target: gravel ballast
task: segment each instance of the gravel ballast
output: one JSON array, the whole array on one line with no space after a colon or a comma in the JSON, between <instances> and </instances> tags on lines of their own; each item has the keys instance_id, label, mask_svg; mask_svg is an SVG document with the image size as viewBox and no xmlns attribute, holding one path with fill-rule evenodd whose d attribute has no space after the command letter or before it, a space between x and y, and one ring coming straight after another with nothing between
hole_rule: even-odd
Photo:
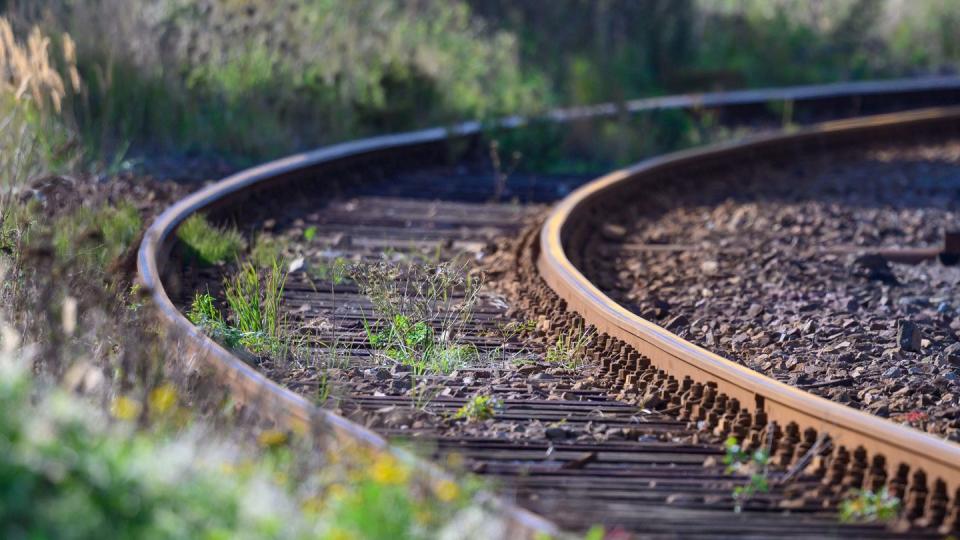
<instances>
[{"instance_id":1,"label":"gravel ballast","mask_svg":"<svg viewBox=\"0 0 960 540\"><path fill-rule=\"evenodd\" d=\"M588 251L598 268L589 277L628 309L706 348L784 382L847 405L960 441L960 266L947 267L933 260L914 265L889 262L875 253L880 248L914 248L938 245L945 229L960 229L960 140L907 147L885 147L804 158L785 165L744 165L735 170L664 182L610 216L598 228L598 239Z\"/></svg>"}]
</instances>

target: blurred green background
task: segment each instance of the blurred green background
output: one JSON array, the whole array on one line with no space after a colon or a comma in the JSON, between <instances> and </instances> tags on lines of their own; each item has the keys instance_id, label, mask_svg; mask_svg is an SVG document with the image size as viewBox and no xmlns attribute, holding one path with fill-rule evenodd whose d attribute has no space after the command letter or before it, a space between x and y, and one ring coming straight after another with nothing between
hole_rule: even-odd
<instances>
[{"instance_id":1,"label":"blurred green background","mask_svg":"<svg viewBox=\"0 0 960 540\"><path fill-rule=\"evenodd\" d=\"M88 153L105 160L163 152L170 156L215 154L241 165L296 150L364 135L410 129L462 119L541 111L549 107L622 100L658 94L953 72L960 52L954 38L960 22L960 3L954 0L551 0L155 0L0 0L0 8L23 35L35 24L55 39L66 31L77 43L77 63L84 86L69 99L69 127L79 133Z\"/></svg>"}]
</instances>

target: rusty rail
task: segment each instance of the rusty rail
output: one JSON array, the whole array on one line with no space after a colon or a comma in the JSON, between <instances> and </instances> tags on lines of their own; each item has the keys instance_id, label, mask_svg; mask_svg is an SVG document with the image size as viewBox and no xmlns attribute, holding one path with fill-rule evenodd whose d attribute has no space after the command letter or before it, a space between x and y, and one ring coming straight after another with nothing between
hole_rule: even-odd
<instances>
[{"instance_id":1,"label":"rusty rail","mask_svg":"<svg viewBox=\"0 0 960 540\"><path fill-rule=\"evenodd\" d=\"M628 311L597 289L579 269L578 242L585 238L585 228L609 206L653 190L664 178L703 173L719 166L734 170L739 163L773 159L788 159L839 146L916 136L921 133L960 133L960 106L892 114L822 124L793 133L766 136L658 157L606 175L572 193L552 212L541 232L538 268L544 280L591 325L632 345L658 367L677 378L689 377L696 382L718 384L718 391L738 400L742 407L782 426L794 423L802 430L812 428L831 437L835 448L865 449L871 459L883 455L888 480L910 474L908 492L924 495L927 512L943 511L946 495L955 508L960 498L960 446L887 420L814 396L748 369L696 345ZM928 489L926 479L934 480L934 489Z\"/></svg>"},{"instance_id":2,"label":"rusty rail","mask_svg":"<svg viewBox=\"0 0 960 540\"><path fill-rule=\"evenodd\" d=\"M449 128L438 128L348 142L292 156L241 172L196 192L167 209L153 222L145 233L138 255L138 279L152 298L159 324L186 353L194 355L198 363L216 374L239 401L257 409L258 414L278 424L303 432L320 424L342 442L388 449L387 441L372 431L317 407L308 400L270 380L197 329L175 306L164 287L164 278L176 240L176 230L187 217L201 211L211 211L251 200L265 190L309 181L321 171L342 169L365 164L389 162L413 153L427 153L436 160L449 159L450 141L479 138L484 128L479 122L468 122ZM772 101L799 99L815 104L820 100L844 100L858 102L867 96L875 99L920 96L942 100L960 97L960 78L936 78L916 80L842 84L770 90L663 98L629 105L630 112L675 108L694 109L750 106L764 108ZM541 532L554 533L558 530L553 524L515 506L495 501L518 537L528 537ZM602 117L611 115L609 106L595 111L569 110L554 112L547 116L549 120L562 123L585 117ZM512 116L496 124L504 129L524 126L529 120ZM572 277L580 275L564 258ZM442 474L435 467L425 466L436 474Z\"/></svg>"}]
</instances>

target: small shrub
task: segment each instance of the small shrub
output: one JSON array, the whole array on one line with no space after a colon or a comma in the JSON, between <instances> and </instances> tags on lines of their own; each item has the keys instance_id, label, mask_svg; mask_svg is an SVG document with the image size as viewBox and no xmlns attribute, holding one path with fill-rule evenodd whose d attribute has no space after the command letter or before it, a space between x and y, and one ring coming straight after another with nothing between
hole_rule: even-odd
<instances>
[{"instance_id":1,"label":"small shrub","mask_svg":"<svg viewBox=\"0 0 960 540\"><path fill-rule=\"evenodd\" d=\"M886 487L877 492L870 490L854 490L851 497L841 502L839 519L844 523L861 522L885 522L895 519L899 512L901 504L900 499L890 494Z\"/></svg>"},{"instance_id":2,"label":"small shrub","mask_svg":"<svg viewBox=\"0 0 960 540\"><path fill-rule=\"evenodd\" d=\"M183 222L178 229L177 233L178 237L183 243L190 257L204 265L214 265L236 259L240 252L247 246L243 237L235 228L229 227L222 228L211 225L205 217L199 214L195 214Z\"/></svg>"},{"instance_id":3,"label":"small shrub","mask_svg":"<svg viewBox=\"0 0 960 540\"><path fill-rule=\"evenodd\" d=\"M728 437L724 444L726 452L722 462L727 465L726 472L731 473L745 474L749 476L749 483L734 488L733 495L735 503L735 512L741 512L744 504L757 493L766 493L769 489L768 475L769 453L765 450L757 450L751 454L744 451L735 437Z\"/></svg>"},{"instance_id":4,"label":"small shrub","mask_svg":"<svg viewBox=\"0 0 960 540\"><path fill-rule=\"evenodd\" d=\"M490 396L484 395L477 395L472 398L457 411L455 418L465 420L469 422L478 422L493 418L497 409L502 406L502 402Z\"/></svg>"}]
</instances>

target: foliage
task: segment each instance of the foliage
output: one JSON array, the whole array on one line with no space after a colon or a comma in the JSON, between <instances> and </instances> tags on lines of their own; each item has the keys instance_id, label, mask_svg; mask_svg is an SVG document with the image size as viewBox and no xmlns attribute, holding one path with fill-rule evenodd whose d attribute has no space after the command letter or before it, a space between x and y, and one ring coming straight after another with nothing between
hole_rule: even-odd
<instances>
[{"instance_id":1,"label":"foliage","mask_svg":"<svg viewBox=\"0 0 960 540\"><path fill-rule=\"evenodd\" d=\"M370 344L390 360L414 367L415 374L432 373L448 373L473 361L479 353L474 345L461 342L478 300L482 280L469 275L464 264L453 262L430 265L410 263L400 266L383 262L375 264L361 264L354 267L351 273L361 292L370 299L378 318L372 325L365 321L365 327Z\"/></svg>"},{"instance_id":2,"label":"foliage","mask_svg":"<svg viewBox=\"0 0 960 540\"><path fill-rule=\"evenodd\" d=\"M86 206L80 206L77 210L57 219L53 226L53 247L60 258L86 264L100 269L121 256L134 246L142 227L142 220L138 211L131 203L125 202L114 207L106 206L94 210Z\"/></svg>"},{"instance_id":3,"label":"foliage","mask_svg":"<svg viewBox=\"0 0 960 540\"><path fill-rule=\"evenodd\" d=\"M502 406L502 402L488 395L475 395L458 410L455 416L456 419L463 419L469 422L478 422L493 418L497 409Z\"/></svg>"},{"instance_id":4,"label":"foliage","mask_svg":"<svg viewBox=\"0 0 960 540\"><path fill-rule=\"evenodd\" d=\"M206 265L213 265L234 260L245 247L246 243L242 235L233 227L217 227L210 224L202 214L194 214L185 220L177 230L178 237L186 248L188 256Z\"/></svg>"},{"instance_id":5,"label":"foliage","mask_svg":"<svg viewBox=\"0 0 960 540\"><path fill-rule=\"evenodd\" d=\"M278 261L274 261L269 269L262 272L251 263L244 263L232 278L227 278L224 284L226 301L230 309L230 320L234 328L240 332L239 342L253 353L262 354L268 352L275 354L285 354L288 348L283 335L283 316L281 311L284 283L287 274L280 268Z\"/></svg>"},{"instance_id":6,"label":"foliage","mask_svg":"<svg viewBox=\"0 0 960 540\"><path fill-rule=\"evenodd\" d=\"M870 490L854 490L851 497L841 502L839 519L844 523L857 522L885 522L895 519L899 512L901 505L900 499L894 496L885 487L877 492Z\"/></svg>"},{"instance_id":7,"label":"foliage","mask_svg":"<svg viewBox=\"0 0 960 540\"><path fill-rule=\"evenodd\" d=\"M41 20L55 30L76 33L79 72L88 83L73 98L77 127L103 153L117 153L129 144L137 151L156 147L182 152L215 152L244 162L367 133L403 130L470 117L487 117L531 108L539 102L540 85L519 72L516 41L510 33L492 30L474 18L463 0L431 0L413 3L396 0L361 0L353 2L305 1L136 0L101 0L74 7L60 0L36 0L10 8L11 14L26 24Z\"/></svg>"},{"instance_id":8,"label":"foliage","mask_svg":"<svg viewBox=\"0 0 960 540\"><path fill-rule=\"evenodd\" d=\"M767 450L757 450L751 454L743 450L735 437L728 437L724 443L726 453L722 462L727 465L727 473L745 474L749 476L748 484L738 486L734 489L733 494L735 505L735 512L741 512L743 505L757 493L764 493L769 490L768 471L770 458Z\"/></svg>"},{"instance_id":9,"label":"foliage","mask_svg":"<svg viewBox=\"0 0 960 540\"><path fill-rule=\"evenodd\" d=\"M297 487L290 480L304 473L294 461L293 442L285 432L265 430L258 437L261 455L239 452L234 444L197 426L181 428L184 413L177 391L171 384L160 385L142 399L127 395L117 395L111 403L112 421L86 402L62 390L39 387L30 374L29 363L7 356L12 344L4 341L5 353L0 358L0 447L0 481L5 488L0 494L0 536L7 538L276 538L280 539L335 538L429 538L471 499L472 491L451 480L424 478L391 454L374 451L330 452L330 460L306 473L309 478ZM146 420L148 429L135 428Z\"/></svg>"},{"instance_id":10,"label":"foliage","mask_svg":"<svg viewBox=\"0 0 960 540\"><path fill-rule=\"evenodd\" d=\"M551 363L559 364L568 369L574 369L583 365L587 360L585 356L586 349L592 341L595 333L590 330L584 330L582 325L560 333L557 337L556 341L549 347L546 353L546 360Z\"/></svg>"},{"instance_id":11,"label":"foliage","mask_svg":"<svg viewBox=\"0 0 960 540\"><path fill-rule=\"evenodd\" d=\"M216 306L214 298L208 293L197 293L187 314L189 320L213 338L224 343L227 347L234 348L240 347L244 336L242 332L226 323L220 311Z\"/></svg>"},{"instance_id":12,"label":"foliage","mask_svg":"<svg viewBox=\"0 0 960 540\"><path fill-rule=\"evenodd\" d=\"M283 264L283 246L281 242L278 238L262 233L257 236L250 253L249 260L258 268L269 268L275 263Z\"/></svg>"}]
</instances>

